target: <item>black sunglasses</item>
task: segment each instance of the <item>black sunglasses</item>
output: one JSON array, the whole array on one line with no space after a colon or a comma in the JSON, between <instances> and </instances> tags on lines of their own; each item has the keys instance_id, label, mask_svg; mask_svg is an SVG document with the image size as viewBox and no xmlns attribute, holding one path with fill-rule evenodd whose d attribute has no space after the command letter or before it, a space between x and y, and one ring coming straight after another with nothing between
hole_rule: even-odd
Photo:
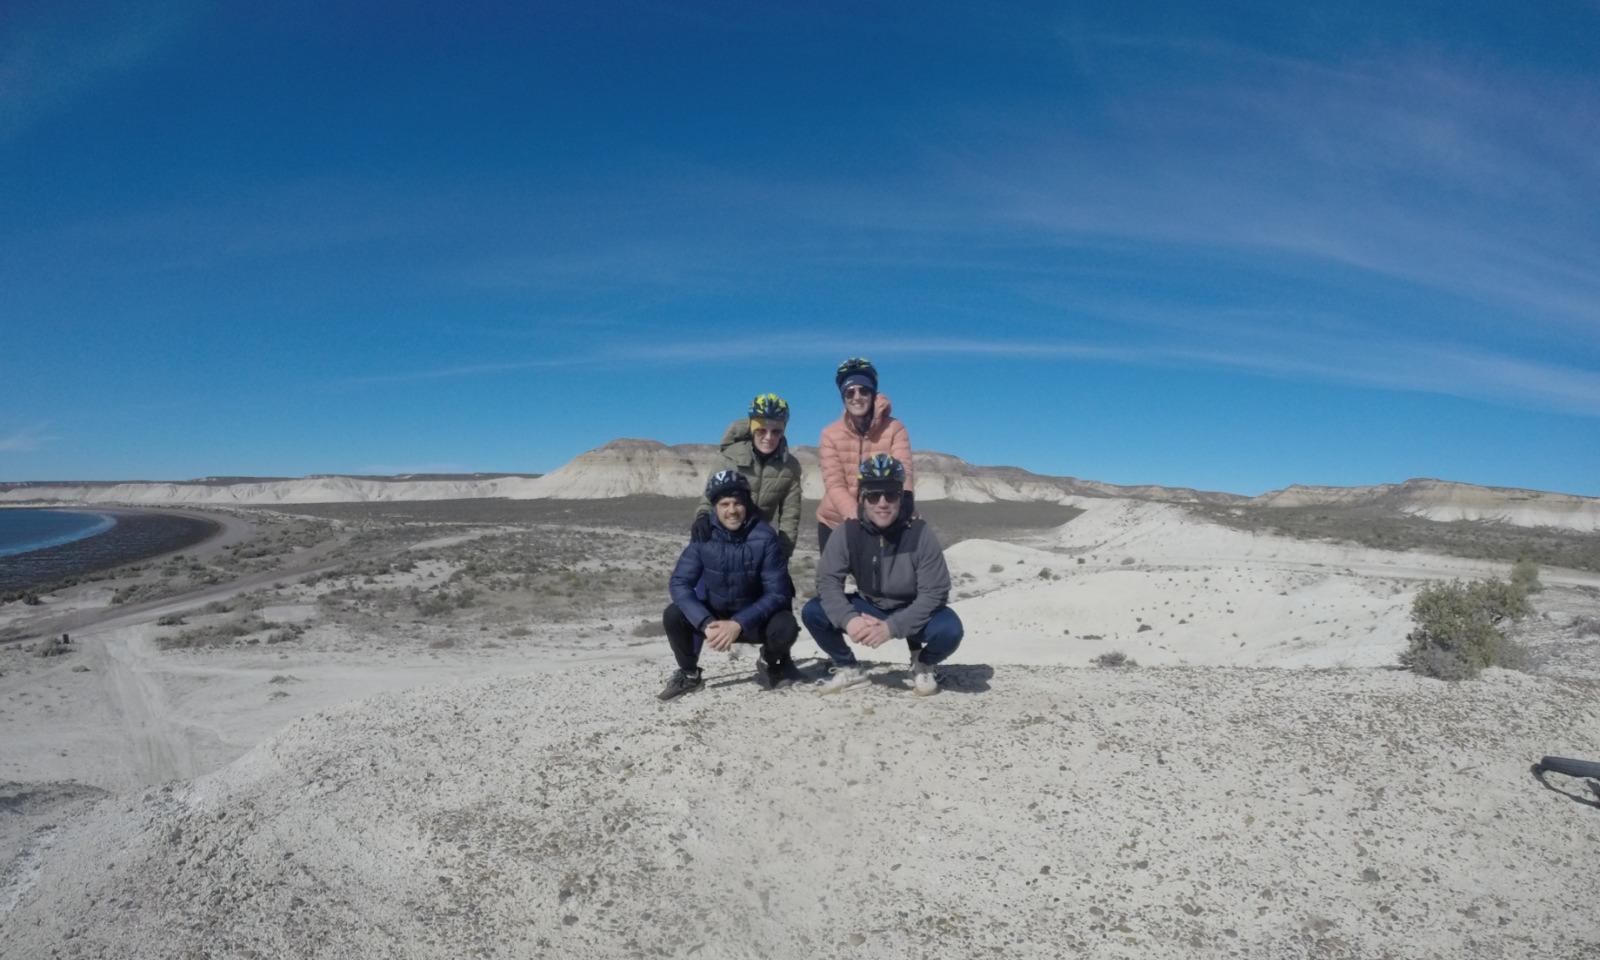
<instances>
[{"instance_id":1,"label":"black sunglasses","mask_svg":"<svg viewBox=\"0 0 1600 960\"><path fill-rule=\"evenodd\" d=\"M886 501L890 503L898 503L902 498L902 491L896 490L870 490L863 492L862 497L870 504L875 504L881 501Z\"/></svg>"}]
</instances>

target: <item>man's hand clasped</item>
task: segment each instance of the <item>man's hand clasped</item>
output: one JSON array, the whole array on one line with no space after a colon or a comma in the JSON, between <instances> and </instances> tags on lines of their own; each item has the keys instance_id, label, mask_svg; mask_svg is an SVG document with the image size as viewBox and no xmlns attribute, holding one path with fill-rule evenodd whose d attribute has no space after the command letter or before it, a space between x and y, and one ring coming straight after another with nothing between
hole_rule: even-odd
<instances>
[{"instance_id":1,"label":"man's hand clasped","mask_svg":"<svg viewBox=\"0 0 1600 960\"><path fill-rule=\"evenodd\" d=\"M853 642L866 647L877 648L892 638L887 622L867 614L858 614L847 623L845 631Z\"/></svg>"},{"instance_id":2,"label":"man's hand clasped","mask_svg":"<svg viewBox=\"0 0 1600 960\"><path fill-rule=\"evenodd\" d=\"M724 652L730 649L742 632L742 627L738 622L731 620L720 620L709 623L705 629L706 645L715 651Z\"/></svg>"}]
</instances>

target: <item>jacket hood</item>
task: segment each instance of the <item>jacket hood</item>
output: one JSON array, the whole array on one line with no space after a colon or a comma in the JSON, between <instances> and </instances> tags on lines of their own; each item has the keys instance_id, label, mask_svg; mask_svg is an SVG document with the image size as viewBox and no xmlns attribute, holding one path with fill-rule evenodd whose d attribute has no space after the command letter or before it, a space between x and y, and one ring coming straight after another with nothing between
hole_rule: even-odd
<instances>
[{"instance_id":1,"label":"jacket hood","mask_svg":"<svg viewBox=\"0 0 1600 960\"><path fill-rule=\"evenodd\" d=\"M876 426L892 416L892 403L887 395L879 393L875 395L873 412L872 425ZM841 421L848 432L853 436L862 436L855 428L852 418L846 408L841 415Z\"/></svg>"}]
</instances>

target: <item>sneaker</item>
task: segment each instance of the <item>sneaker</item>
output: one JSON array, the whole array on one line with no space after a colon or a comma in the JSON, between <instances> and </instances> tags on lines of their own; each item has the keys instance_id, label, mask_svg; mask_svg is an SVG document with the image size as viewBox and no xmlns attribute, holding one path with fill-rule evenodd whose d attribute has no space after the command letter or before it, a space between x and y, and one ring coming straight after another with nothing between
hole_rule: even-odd
<instances>
[{"instance_id":1,"label":"sneaker","mask_svg":"<svg viewBox=\"0 0 1600 960\"><path fill-rule=\"evenodd\" d=\"M662 690L658 695L658 699L662 701L668 701L703 687L703 674L698 670L692 673L687 672L681 669L676 670Z\"/></svg>"},{"instance_id":2,"label":"sneaker","mask_svg":"<svg viewBox=\"0 0 1600 960\"><path fill-rule=\"evenodd\" d=\"M786 658L775 664L776 668L783 680L789 683L798 683L808 679L807 674L799 668L792 658Z\"/></svg>"},{"instance_id":3,"label":"sneaker","mask_svg":"<svg viewBox=\"0 0 1600 960\"><path fill-rule=\"evenodd\" d=\"M935 694L940 690L933 666L922 662L918 658L911 661L910 669L913 695L922 696L929 696Z\"/></svg>"},{"instance_id":4,"label":"sneaker","mask_svg":"<svg viewBox=\"0 0 1600 960\"><path fill-rule=\"evenodd\" d=\"M816 687L819 694L833 694L864 682L868 679L866 670L858 664L840 665L832 666L831 675L818 681Z\"/></svg>"}]
</instances>

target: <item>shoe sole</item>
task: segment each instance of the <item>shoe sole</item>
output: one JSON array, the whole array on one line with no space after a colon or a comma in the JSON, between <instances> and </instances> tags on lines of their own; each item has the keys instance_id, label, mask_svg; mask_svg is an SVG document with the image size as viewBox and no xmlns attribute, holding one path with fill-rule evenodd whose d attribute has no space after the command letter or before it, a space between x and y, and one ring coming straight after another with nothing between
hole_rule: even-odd
<instances>
[{"instance_id":1,"label":"shoe sole","mask_svg":"<svg viewBox=\"0 0 1600 960\"><path fill-rule=\"evenodd\" d=\"M670 702L689 694L701 690L704 686L704 682L670 695L662 694L658 694L658 700L662 702Z\"/></svg>"},{"instance_id":2,"label":"shoe sole","mask_svg":"<svg viewBox=\"0 0 1600 960\"><path fill-rule=\"evenodd\" d=\"M819 695L832 695L861 684L867 682L868 678L863 675L850 680L834 684L825 682L820 684L817 691Z\"/></svg>"}]
</instances>

